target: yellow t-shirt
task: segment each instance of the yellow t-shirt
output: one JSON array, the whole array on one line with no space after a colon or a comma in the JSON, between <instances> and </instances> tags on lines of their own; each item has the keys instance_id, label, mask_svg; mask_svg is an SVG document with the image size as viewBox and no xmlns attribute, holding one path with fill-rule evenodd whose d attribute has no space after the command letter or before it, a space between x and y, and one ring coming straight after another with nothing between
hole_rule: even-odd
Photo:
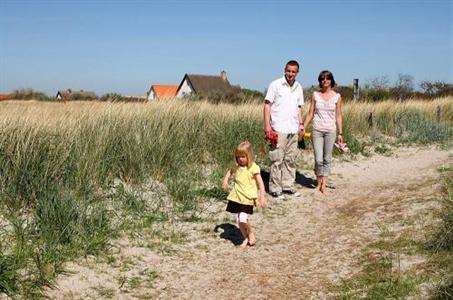
<instances>
[{"instance_id":1,"label":"yellow t-shirt","mask_svg":"<svg viewBox=\"0 0 453 300\"><path fill-rule=\"evenodd\" d=\"M227 199L241 204L248 205L255 205L258 197L258 188L257 183L254 176L257 174L260 174L260 170L259 166L255 162L249 167L239 167L236 171L234 175L234 185L232 190L228 195Z\"/></svg>"}]
</instances>

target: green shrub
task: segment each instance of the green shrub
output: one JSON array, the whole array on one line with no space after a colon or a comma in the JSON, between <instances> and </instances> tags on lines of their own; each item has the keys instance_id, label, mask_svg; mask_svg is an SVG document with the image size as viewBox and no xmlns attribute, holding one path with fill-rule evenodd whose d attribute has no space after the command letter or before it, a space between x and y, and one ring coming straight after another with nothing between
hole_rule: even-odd
<instances>
[{"instance_id":1,"label":"green shrub","mask_svg":"<svg viewBox=\"0 0 453 300\"><path fill-rule=\"evenodd\" d=\"M15 265L15 258L12 256L2 255L0 252L0 293L6 293L7 295L11 295L15 293L18 289L17 284L18 279L17 268Z\"/></svg>"},{"instance_id":2,"label":"green shrub","mask_svg":"<svg viewBox=\"0 0 453 300\"><path fill-rule=\"evenodd\" d=\"M12 97L13 99L24 100L33 100L48 101L52 99L44 93L43 92L35 91L32 89L18 89L13 92Z\"/></svg>"}]
</instances>

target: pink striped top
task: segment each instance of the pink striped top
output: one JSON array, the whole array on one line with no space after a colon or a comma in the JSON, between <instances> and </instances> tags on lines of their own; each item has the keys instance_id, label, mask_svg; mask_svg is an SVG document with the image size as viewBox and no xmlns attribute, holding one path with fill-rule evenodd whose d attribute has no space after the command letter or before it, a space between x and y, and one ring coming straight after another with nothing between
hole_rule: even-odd
<instances>
[{"instance_id":1,"label":"pink striped top","mask_svg":"<svg viewBox=\"0 0 453 300\"><path fill-rule=\"evenodd\" d=\"M315 106L314 110L313 125L313 129L324 132L331 132L336 130L336 104L341 96L339 93L337 93L328 99L323 99L320 92L314 92Z\"/></svg>"}]
</instances>

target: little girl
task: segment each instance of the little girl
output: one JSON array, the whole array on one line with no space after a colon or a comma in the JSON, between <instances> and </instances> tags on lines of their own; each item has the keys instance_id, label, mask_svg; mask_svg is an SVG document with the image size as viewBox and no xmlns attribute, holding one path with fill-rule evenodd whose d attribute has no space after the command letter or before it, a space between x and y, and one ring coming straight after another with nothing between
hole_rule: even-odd
<instances>
[{"instance_id":1,"label":"little girl","mask_svg":"<svg viewBox=\"0 0 453 300\"><path fill-rule=\"evenodd\" d=\"M259 197L259 205L262 208L266 207L265 190L259 167L254 161L252 146L247 140L239 144L234 151L235 163L233 167L227 171L223 179L223 190L229 190L229 177L234 177L234 184L232 189L227 198L229 200L226 211L237 214L236 219L244 239L241 247L250 246L254 246L256 242L249 219L249 215L253 214L253 206L256 205L256 201ZM259 196L258 195L259 188Z\"/></svg>"}]
</instances>

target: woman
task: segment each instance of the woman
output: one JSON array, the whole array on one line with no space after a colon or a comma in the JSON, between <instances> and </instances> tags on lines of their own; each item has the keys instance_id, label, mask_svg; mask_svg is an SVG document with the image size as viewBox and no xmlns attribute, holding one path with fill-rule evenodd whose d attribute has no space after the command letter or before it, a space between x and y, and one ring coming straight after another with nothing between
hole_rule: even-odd
<instances>
[{"instance_id":1,"label":"woman","mask_svg":"<svg viewBox=\"0 0 453 300\"><path fill-rule=\"evenodd\" d=\"M330 172L330 168L331 164L333 147L336 139L339 144L343 144L342 128L341 95L332 89L335 85L334 75L329 71L325 70L319 74L318 79L320 90L313 93L313 95L309 110L304 123L305 129L313 119L313 126L312 138L315 160L315 172L317 179L317 185L316 190L324 194L328 194L327 187L327 179Z\"/></svg>"}]
</instances>

